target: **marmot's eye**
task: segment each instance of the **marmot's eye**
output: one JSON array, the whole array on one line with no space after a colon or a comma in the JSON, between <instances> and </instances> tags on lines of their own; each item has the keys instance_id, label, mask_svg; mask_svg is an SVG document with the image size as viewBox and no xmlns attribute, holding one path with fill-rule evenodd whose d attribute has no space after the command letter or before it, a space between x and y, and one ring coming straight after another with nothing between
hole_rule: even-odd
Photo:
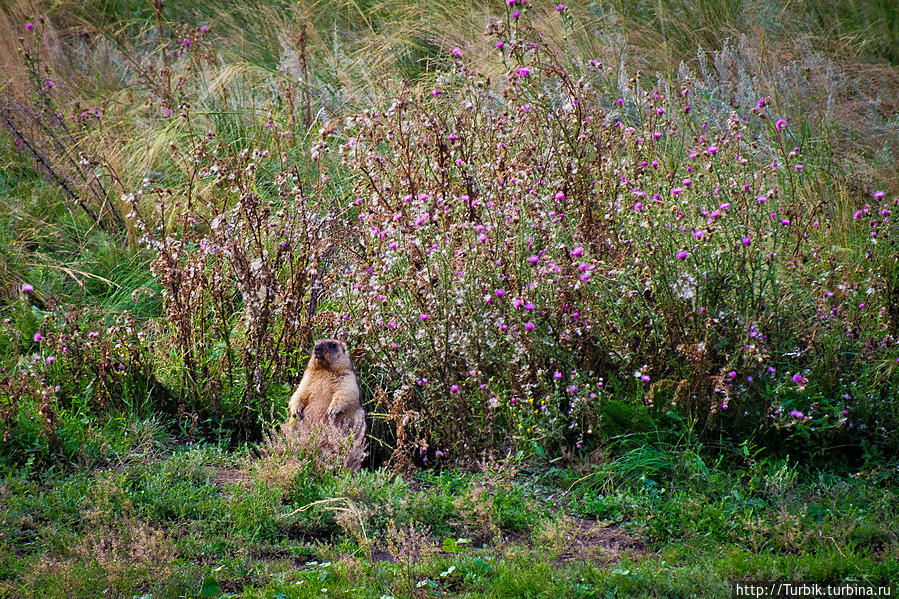
<instances>
[{"instance_id":1,"label":"marmot's eye","mask_svg":"<svg viewBox=\"0 0 899 599\"><path fill-rule=\"evenodd\" d=\"M332 350L336 350L337 348L337 344L333 342L330 342L328 345L329 349Z\"/></svg>"}]
</instances>

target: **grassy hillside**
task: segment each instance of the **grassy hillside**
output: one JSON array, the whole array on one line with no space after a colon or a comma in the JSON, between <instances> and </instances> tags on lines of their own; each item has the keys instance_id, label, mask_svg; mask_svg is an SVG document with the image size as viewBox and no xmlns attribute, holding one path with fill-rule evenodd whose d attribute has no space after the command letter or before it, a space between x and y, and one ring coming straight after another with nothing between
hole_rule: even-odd
<instances>
[{"instance_id":1,"label":"grassy hillside","mask_svg":"<svg viewBox=\"0 0 899 599\"><path fill-rule=\"evenodd\" d=\"M898 209L899 13L891 2L702 0L698 2L350 2L83 1L15 2L0 7L0 458L0 596L161 596L596 596L721 596L733 580L777 578L883 583L896 578L896 453L899 448L899 231L891 214ZM335 471L281 440L278 428L315 338L346 338L356 363L371 431L369 469L357 475Z\"/></svg>"}]
</instances>

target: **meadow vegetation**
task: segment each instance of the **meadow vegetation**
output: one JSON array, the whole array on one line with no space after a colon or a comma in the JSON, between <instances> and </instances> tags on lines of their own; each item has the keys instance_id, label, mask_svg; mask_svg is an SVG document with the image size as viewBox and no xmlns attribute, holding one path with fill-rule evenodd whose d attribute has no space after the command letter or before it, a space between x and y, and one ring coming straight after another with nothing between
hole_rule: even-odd
<instances>
[{"instance_id":1,"label":"meadow vegetation","mask_svg":"<svg viewBox=\"0 0 899 599\"><path fill-rule=\"evenodd\" d=\"M899 230L890 213L899 209L899 39L899 11L888 1L585 2L570 6L542 2L259 0L234 6L202 0L63 0L50 4L18 0L0 8L0 465L0 596L218 597L407 596L723 596L738 579L896 581L899 425ZM316 337L343 337L353 352L370 421L370 458L362 473L336 471L283 439L277 428Z\"/></svg>"}]
</instances>

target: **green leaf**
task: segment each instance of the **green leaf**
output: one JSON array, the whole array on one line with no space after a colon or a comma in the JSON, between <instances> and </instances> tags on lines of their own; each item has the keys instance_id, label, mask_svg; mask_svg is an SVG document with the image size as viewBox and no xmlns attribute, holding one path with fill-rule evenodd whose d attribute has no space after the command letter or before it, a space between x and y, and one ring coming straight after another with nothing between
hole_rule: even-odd
<instances>
[{"instance_id":1,"label":"green leaf","mask_svg":"<svg viewBox=\"0 0 899 599\"><path fill-rule=\"evenodd\" d=\"M210 598L218 597L222 593L220 583L212 576L204 578L200 593L201 597Z\"/></svg>"}]
</instances>

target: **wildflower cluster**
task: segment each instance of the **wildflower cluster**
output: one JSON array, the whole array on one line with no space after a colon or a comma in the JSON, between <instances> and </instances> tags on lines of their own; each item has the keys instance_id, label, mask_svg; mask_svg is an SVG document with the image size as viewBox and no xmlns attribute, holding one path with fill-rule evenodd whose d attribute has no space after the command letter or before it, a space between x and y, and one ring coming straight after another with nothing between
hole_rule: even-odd
<instances>
[{"instance_id":1,"label":"wildflower cluster","mask_svg":"<svg viewBox=\"0 0 899 599\"><path fill-rule=\"evenodd\" d=\"M359 175L353 201L359 248L345 269L341 302L350 335L365 351L368 372L405 396L406 414L418 415L418 452L460 451L527 438L561 450L581 445L594 430L606 387L637 396L651 407L659 402L721 426L757 428L777 407L765 393L772 386L801 392L809 385L838 391L841 382L815 380L781 367L809 365L817 333L802 324L815 312L815 302L804 290L821 274L815 265L830 248L833 215L827 201L814 202L801 148L792 146L789 124L769 111L770 98L761 97L747 115L733 111L725 123L709 123L690 111L691 83L674 89L634 76L624 96L612 101L599 93L612 72L600 63L564 64L536 34L517 24L494 23L489 29L503 50L509 73L499 90L485 77L467 68L459 53L433 93L406 93L390 107L347 117L316 152L337 152L345 165ZM889 338L878 349L895 353L895 340Z\"/></svg>"}]
</instances>

